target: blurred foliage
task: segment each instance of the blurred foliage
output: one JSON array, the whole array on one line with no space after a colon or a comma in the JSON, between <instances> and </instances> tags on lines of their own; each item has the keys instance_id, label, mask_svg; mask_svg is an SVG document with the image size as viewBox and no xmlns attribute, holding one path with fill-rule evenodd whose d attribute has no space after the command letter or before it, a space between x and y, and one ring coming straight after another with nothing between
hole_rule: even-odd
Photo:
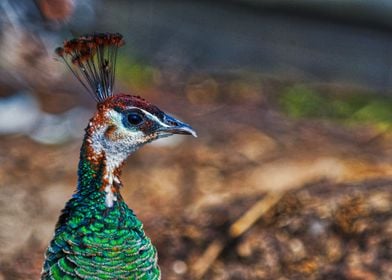
<instances>
[{"instance_id":1,"label":"blurred foliage","mask_svg":"<svg viewBox=\"0 0 392 280\"><path fill-rule=\"evenodd\" d=\"M289 116L295 118L302 118L325 119L336 121L347 125L364 124L372 125L381 130L385 130L392 127L392 99L386 97L363 93L347 94L336 95L330 94L324 94L314 89L309 88L302 85L296 85L284 89L279 96L279 103L284 112Z\"/></svg>"},{"instance_id":2,"label":"blurred foliage","mask_svg":"<svg viewBox=\"0 0 392 280\"><path fill-rule=\"evenodd\" d=\"M154 75L156 71L153 67L136 58L129 55L118 54L116 69L116 74L119 80L129 87L139 89L149 87L153 83Z\"/></svg>"}]
</instances>

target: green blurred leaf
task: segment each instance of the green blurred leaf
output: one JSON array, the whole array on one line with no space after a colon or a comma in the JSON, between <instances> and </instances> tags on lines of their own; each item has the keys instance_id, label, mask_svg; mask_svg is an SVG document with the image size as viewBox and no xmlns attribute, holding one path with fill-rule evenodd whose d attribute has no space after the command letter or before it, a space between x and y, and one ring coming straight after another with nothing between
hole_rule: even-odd
<instances>
[{"instance_id":1,"label":"green blurred leaf","mask_svg":"<svg viewBox=\"0 0 392 280\"><path fill-rule=\"evenodd\" d=\"M379 129L385 130L392 127L392 98L380 97L374 94L355 93L349 95L345 94L339 95L323 94L314 90L301 85L295 85L295 86L287 88L280 94L279 103L283 111L290 117L297 118L328 119L334 121L338 121L344 124L368 124L373 125Z\"/></svg>"},{"instance_id":2,"label":"green blurred leaf","mask_svg":"<svg viewBox=\"0 0 392 280\"><path fill-rule=\"evenodd\" d=\"M326 101L321 95L314 91L310 89L303 86L294 86L296 87L289 88L284 92L280 99L280 103L285 111L292 117L298 118L315 117L320 117L326 114Z\"/></svg>"},{"instance_id":3,"label":"green blurred leaf","mask_svg":"<svg viewBox=\"0 0 392 280\"><path fill-rule=\"evenodd\" d=\"M141 62L134 58L130 56L124 55L119 56L117 62L117 68L116 72L118 73L118 78L123 82L127 84L128 86L136 88L145 88L151 86L153 82L154 68L147 64Z\"/></svg>"}]
</instances>

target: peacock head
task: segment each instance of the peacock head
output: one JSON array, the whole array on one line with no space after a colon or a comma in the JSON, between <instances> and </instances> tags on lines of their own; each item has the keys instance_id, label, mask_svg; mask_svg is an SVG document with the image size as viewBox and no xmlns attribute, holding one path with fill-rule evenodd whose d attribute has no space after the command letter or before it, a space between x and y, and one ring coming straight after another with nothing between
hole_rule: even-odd
<instances>
[{"instance_id":1,"label":"peacock head","mask_svg":"<svg viewBox=\"0 0 392 280\"><path fill-rule=\"evenodd\" d=\"M195 131L187 124L163 112L159 108L138 96L127 95L123 94L118 94L108 98L102 102L98 104L98 111L91 120L87 129L89 140L96 154L104 153L108 162L116 165L120 163L134 151L143 145L157 139L170 136L176 134L181 134L197 136Z\"/></svg>"},{"instance_id":2,"label":"peacock head","mask_svg":"<svg viewBox=\"0 0 392 280\"><path fill-rule=\"evenodd\" d=\"M57 55L62 58L72 72L83 86L97 102L98 111L91 120L87 129L87 142L92 148L93 155L105 155L108 167L114 169L124 161L130 153L134 151L142 145L157 139L175 134L186 134L196 136L195 131L188 125L163 112L158 108L140 97L122 94L113 94L113 87L115 79L115 68L117 51L124 43L121 35L117 33L95 33L67 41L56 50Z\"/></svg>"}]
</instances>

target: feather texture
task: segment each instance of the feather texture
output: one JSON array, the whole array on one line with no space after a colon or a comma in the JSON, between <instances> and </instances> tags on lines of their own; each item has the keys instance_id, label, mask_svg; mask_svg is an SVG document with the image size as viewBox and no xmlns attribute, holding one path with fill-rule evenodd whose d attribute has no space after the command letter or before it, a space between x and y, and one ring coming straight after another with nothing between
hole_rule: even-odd
<instances>
[{"instance_id":1,"label":"feather texture","mask_svg":"<svg viewBox=\"0 0 392 280\"><path fill-rule=\"evenodd\" d=\"M56 49L57 55L62 58L70 70L82 85L97 102L101 102L113 95L113 90L115 78L115 71L118 48L124 45L124 41L121 34L117 33L96 33L98 34L87 35L64 42L63 46Z\"/></svg>"},{"instance_id":2,"label":"feather texture","mask_svg":"<svg viewBox=\"0 0 392 280\"><path fill-rule=\"evenodd\" d=\"M183 134L196 136L196 132L188 125L163 112L156 106L137 96L122 94L113 95L117 49L124 43L120 34L101 33L80 37L66 42L55 51L66 63L76 77L95 99L98 103L96 112L88 124L80 155L78 174L78 184L75 194L67 203L58 220L53 238L46 252L41 279L132 279L151 280L160 279L160 271L157 262L157 253L150 240L144 233L142 224L123 200L120 193L121 183L120 179L121 167L128 156L144 145L154 140L176 134Z\"/></svg>"},{"instance_id":3,"label":"feather texture","mask_svg":"<svg viewBox=\"0 0 392 280\"><path fill-rule=\"evenodd\" d=\"M55 234L47 250L41 279L143 279L147 280L160 279L156 250L151 243L150 239L144 233L142 223L127 206L118 193L119 201L109 208L105 204L105 193L100 191L104 175L104 166L99 164L95 165L92 161L88 160L88 151L85 145L81 152L81 159L79 165L79 188L73 197L66 205L56 226Z\"/></svg>"}]
</instances>

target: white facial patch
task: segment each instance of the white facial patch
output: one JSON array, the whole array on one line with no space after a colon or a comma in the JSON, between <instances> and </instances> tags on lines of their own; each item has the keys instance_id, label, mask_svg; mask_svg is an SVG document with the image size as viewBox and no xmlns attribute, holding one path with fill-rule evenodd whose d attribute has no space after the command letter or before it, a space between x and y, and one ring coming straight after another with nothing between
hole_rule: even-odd
<instances>
[{"instance_id":1,"label":"white facial patch","mask_svg":"<svg viewBox=\"0 0 392 280\"><path fill-rule=\"evenodd\" d=\"M104 152L106 157L106 162L107 168L113 171L122 164L125 159L129 156L129 154L138 149L144 142L144 133L140 131L133 131L125 127L124 126L122 120L123 117L122 114L114 110L110 110L105 114L109 122L107 126L103 126L97 129L92 136L92 146L94 150L97 154ZM114 133L118 135L117 139L113 139L106 137L105 133L109 127L109 126L113 126L115 129Z\"/></svg>"},{"instance_id":2,"label":"white facial patch","mask_svg":"<svg viewBox=\"0 0 392 280\"><path fill-rule=\"evenodd\" d=\"M119 183L119 179L114 175L114 171L125 161L129 154L138 149L144 142L144 133L140 131L133 131L125 127L124 126L122 120L123 116L118 112L114 110L109 110L106 114L108 121L108 125L97 127L91 137L91 145L95 153L98 154L104 153L106 158L105 177L106 181L108 182L104 189L106 193L105 198L105 203L107 207L112 207L114 202L117 201L117 196L112 190L113 182ZM118 135L118 139L111 139L106 137L105 133L110 126L114 126L116 135Z\"/></svg>"},{"instance_id":3,"label":"white facial patch","mask_svg":"<svg viewBox=\"0 0 392 280\"><path fill-rule=\"evenodd\" d=\"M105 203L107 207L113 207L114 202L117 201L117 194L113 192L113 182L119 182L119 179L114 175L114 171L125 161L130 154L149 141L143 131L126 127L123 122L124 115L114 110L108 110L105 115L106 119L105 124L96 128L91 136L90 142L93 149L96 154L105 154L106 164L105 169L105 180L107 183L104 188L106 193L105 198ZM136 108L146 114L145 116L162 127L169 127L169 125L164 123L156 116L141 108ZM131 107L129 109L135 108L137 107Z\"/></svg>"}]
</instances>

